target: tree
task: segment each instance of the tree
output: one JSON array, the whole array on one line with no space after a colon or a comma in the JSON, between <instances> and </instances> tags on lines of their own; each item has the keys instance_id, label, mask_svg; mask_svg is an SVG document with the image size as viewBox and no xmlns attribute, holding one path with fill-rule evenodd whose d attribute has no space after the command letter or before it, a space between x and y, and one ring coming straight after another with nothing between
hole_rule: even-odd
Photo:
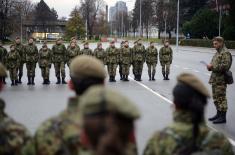
<instances>
[{"instance_id":1,"label":"tree","mask_svg":"<svg viewBox=\"0 0 235 155\"><path fill-rule=\"evenodd\" d=\"M142 15L143 25L145 29L146 33L146 37L149 38L149 28L151 27L152 23L152 18L154 14L153 1L154 0L143 0L142 3Z\"/></svg>"},{"instance_id":2,"label":"tree","mask_svg":"<svg viewBox=\"0 0 235 155\"><path fill-rule=\"evenodd\" d=\"M81 15L79 11L78 7L75 7L72 12L71 11L70 17L66 25L66 36L70 38L75 36L75 35L79 38L84 37L85 35L85 29L84 22L82 20Z\"/></svg>"}]
</instances>

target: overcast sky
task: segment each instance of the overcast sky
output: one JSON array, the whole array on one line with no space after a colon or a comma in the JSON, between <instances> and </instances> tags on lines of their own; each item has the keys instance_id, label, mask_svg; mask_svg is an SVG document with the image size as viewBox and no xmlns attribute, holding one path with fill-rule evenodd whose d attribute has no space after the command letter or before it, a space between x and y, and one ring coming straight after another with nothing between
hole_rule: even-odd
<instances>
[{"instance_id":1,"label":"overcast sky","mask_svg":"<svg viewBox=\"0 0 235 155\"><path fill-rule=\"evenodd\" d=\"M72 9L77 5L79 5L79 0L44 0L49 6L50 8L54 7L57 12L60 18L61 17L68 17ZM125 1L127 3L128 9L128 10L132 10L134 6L135 0L122 0ZM117 1L118 0L103 0L108 4L109 8L110 6L114 6ZM36 3L36 2L40 2L40 0L31 0Z\"/></svg>"}]
</instances>

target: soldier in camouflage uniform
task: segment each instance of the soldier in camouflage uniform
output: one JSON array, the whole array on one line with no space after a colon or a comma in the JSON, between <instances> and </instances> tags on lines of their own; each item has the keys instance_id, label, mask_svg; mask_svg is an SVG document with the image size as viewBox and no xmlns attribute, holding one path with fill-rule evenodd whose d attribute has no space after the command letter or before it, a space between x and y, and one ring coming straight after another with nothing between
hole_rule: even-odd
<instances>
[{"instance_id":1,"label":"soldier in camouflage uniform","mask_svg":"<svg viewBox=\"0 0 235 155\"><path fill-rule=\"evenodd\" d=\"M21 42L20 37L16 37L15 42L15 46L16 50L19 54L21 58L20 67L19 65L18 74L18 83L20 84L22 83L22 79L21 81L23 75L23 71L25 60L26 62L25 57L25 47Z\"/></svg>"},{"instance_id":2,"label":"soldier in camouflage uniform","mask_svg":"<svg viewBox=\"0 0 235 155\"><path fill-rule=\"evenodd\" d=\"M209 128L207 126L204 120L204 111L207 104L207 98L211 96L208 91L202 82L198 78L191 74L185 73L178 76L178 82L173 91L174 101L175 107L174 118L174 122L169 126L159 132L156 132L153 136L149 141L146 148L145 147L144 155L203 155L234 155L232 146L226 137L221 133L213 131Z\"/></svg>"},{"instance_id":3,"label":"soldier in camouflage uniform","mask_svg":"<svg viewBox=\"0 0 235 155\"><path fill-rule=\"evenodd\" d=\"M94 85L103 85L106 75L104 67L102 63L98 60L92 57L88 56L77 56L71 63L70 68L70 72L71 80L69 83L70 89L76 93L76 96L69 99L68 106L64 111L57 116L50 119L43 123L37 130L35 136L35 140L36 154L41 155L79 155L81 150L84 148L81 144L81 135L80 137L81 129L81 119L79 111L78 112L80 102L80 98L86 90L90 87ZM85 152L87 151L83 150Z\"/></svg>"},{"instance_id":4,"label":"soldier in camouflage uniform","mask_svg":"<svg viewBox=\"0 0 235 155\"><path fill-rule=\"evenodd\" d=\"M50 80L49 78L52 61L52 51L47 47L47 43L45 42L39 52L39 61L38 59L39 67L40 67L43 80L43 84L48 84L46 85L50 84Z\"/></svg>"},{"instance_id":5,"label":"soldier in camouflage uniform","mask_svg":"<svg viewBox=\"0 0 235 155\"><path fill-rule=\"evenodd\" d=\"M63 41L60 37L60 39L57 39L56 44L52 47L52 51L53 55L52 60L54 64L55 70L55 74L57 78L57 80L56 84L61 84L61 76L62 78L62 84L67 84L67 82L65 80L66 75L65 70L65 66L67 59L67 53L65 45L64 46Z\"/></svg>"},{"instance_id":6,"label":"soldier in camouflage uniform","mask_svg":"<svg viewBox=\"0 0 235 155\"><path fill-rule=\"evenodd\" d=\"M76 44L75 45L77 49L77 51L78 49L80 53L80 48L78 44L77 43L77 38L76 37L72 37L70 41L70 43L67 48L68 51L72 42Z\"/></svg>"},{"instance_id":7,"label":"soldier in camouflage uniform","mask_svg":"<svg viewBox=\"0 0 235 155\"><path fill-rule=\"evenodd\" d=\"M84 49L81 50L81 54L84 55L88 55L92 56L92 51L89 47L89 43L87 42L85 42L84 45Z\"/></svg>"},{"instance_id":8,"label":"soldier in camouflage uniform","mask_svg":"<svg viewBox=\"0 0 235 155\"><path fill-rule=\"evenodd\" d=\"M34 39L32 38L30 38L28 42L28 45L25 46L25 51L26 63L27 71L28 81L28 85L35 85L34 81L35 77L35 73L36 65L38 61L38 49L36 45L34 43Z\"/></svg>"},{"instance_id":9,"label":"soldier in camouflage uniform","mask_svg":"<svg viewBox=\"0 0 235 155\"><path fill-rule=\"evenodd\" d=\"M120 61L121 57L120 59L122 53L120 52L122 52L124 47L125 41L122 41L120 46L119 53L119 57L118 62L119 70L120 80L124 80L124 77L122 71L123 71L122 66L123 66L121 60Z\"/></svg>"},{"instance_id":10,"label":"soldier in camouflage uniform","mask_svg":"<svg viewBox=\"0 0 235 155\"><path fill-rule=\"evenodd\" d=\"M134 78L138 81L141 81L142 71L143 71L143 67L145 60L145 48L140 39L137 42L137 44L133 50L133 62L134 74L136 78Z\"/></svg>"},{"instance_id":11,"label":"soldier in camouflage uniform","mask_svg":"<svg viewBox=\"0 0 235 155\"><path fill-rule=\"evenodd\" d=\"M102 47L102 43L100 41L97 45L97 47L94 51L94 55L93 53L94 57L95 57L101 61L105 64L106 64L106 55L105 51Z\"/></svg>"},{"instance_id":12,"label":"soldier in camouflage uniform","mask_svg":"<svg viewBox=\"0 0 235 155\"><path fill-rule=\"evenodd\" d=\"M10 47L10 51L7 55L6 57L7 63L7 65L6 65L8 69L10 74L10 78L12 82L11 86L12 85L13 86L17 85L17 71L21 61L19 53L16 51L15 46L16 45L11 45Z\"/></svg>"},{"instance_id":13,"label":"soldier in camouflage uniform","mask_svg":"<svg viewBox=\"0 0 235 155\"><path fill-rule=\"evenodd\" d=\"M147 48L146 53L146 61L148 68L149 81L155 81L156 65L157 67L158 59L158 53L157 49L154 45L154 42L150 42L150 46Z\"/></svg>"},{"instance_id":14,"label":"soldier in camouflage uniform","mask_svg":"<svg viewBox=\"0 0 235 155\"><path fill-rule=\"evenodd\" d=\"M81 99L81 103L80 110L82 115L83 121L84 132L81 136L81 142L89 142L84 145L93 150L93 155L137 155L137 148L135 140L134 128L134 124L136 120L140 117L139 111L135 105L124 96L111 89L106 88L97 86L91 88L85 93Z\"/></svg>"},{"instance_id":15,"label":"soldier in camouflage uniform","mask_svg":"<svg viewBox=\"0 0 235 155\"><path fill-rule=\"evenodd\" d=\"M5 103L1 98L0 101L0 155L35 155L35 149L34 151L33 141L30 134L24 126L18 123L8 116L5 112ZM5 67L1 64L0 65L0 76L2 77L6 77L7 75ZM2 91L3 85L3 84L0 80L0 91Z\"/></svg>"},{"instance_id":16,"label":"soldier in camouflage uniform","mask_svg":"<svg viewBox=\"0 0 235 155\"><path fill-rule=\"evenodd\" d=\"M128 79L130 67L132 63L132 52L130 48L129 49L129 45L128 41L125 41L124 44L123 48L121 49L120 56L120 62L122 65L122 67L123 81L129 81Z\"/></svg>"},{"instance_id":17,"label":"soldier in camouflage uniform","mask_svg":"<svg viewBox=\"0 0 235 155\"><path fill-rule=\"evenodd\" d=\"M3 44L1 40L0 41L0 63L3 63L1 64L6 65L6 58L7 52L6 48L3 47ZM5 84L6 84L5 77L0 77L0 81L1 81Z\"/></svg>"},{"instance_id":18,"label":"soldier in camouflage uniform","mask_svg":"<svg viewBox=\"0 0 235 155\"><path fill-rule=\"evenodd\" d=\"M213 98L215 106L217 110L217 114L213 117L208 119L211 121L215 124L226 123L226 113L228 108L226 95L227 85L227 84L224 77L225 77L225 72L229 70L231 68L232 64L232 56L231 54L225 46L224 43L224 39L221 37L216 37L213 41L214 46L217 51L215 55L213 57L211 62L207 67L208 71L212 72L209 83L212 85Z\"/></svg>"},{"instance_id":19,"label":"soldier in camouflage uniform","mask_svg":"<svg viewBox=\"0 0 235 155\"><path fill-rule=\"evenodd\" d=\"M109 81L112 82L116 82L115 78L116 74L116 72L119 56L119 50L115 47L115 43L113 40L110 44L110 48L109 46L106 50L106 60L108 71L109 77Z\"/></svg>"},{"instance_id":20,"label":"soldier in camouflage uniform","mask_svg":"<svg viewBox=\"0 0 235 155\"><path fill-rule=\"evenodd\" d=\"M72 61L76 56L81 55L81 53L79 49L79 47L78 49L75 43L75 42L71 42L70 44L70 48L67 49L67 64L69 68Z\"/></svg>"},{"instance_id":21,"label":"soldier in camouflage uniform","mask_svg":"<svg viewBox=\"0 0 235 155\"><path fill-rule=\"evenodd\" d=\"M169 46L169 42L170 41L166 40L164 42L164 47L161 48L159 53L159 57L162 68L162 72L164 80L169 80L170 68L171 63L172 65L173 55L173 51L171 47Z\"/></svg>"},{"instance_id":22,"label":"soldier in camouflage uniform","mask_svg":"<svg viewBox=\"0 0 235 155\"><path fill-rule=\"evenodd\" d=\"M138 41L136 41L135 40L134 45L132 49L132 57L133 57L134 53L133 52L133 50L134 52L138 44ZM136 80L135 70L133 62L132 63L132 72L134 76L134 80ZM132 58L132 59L133 59L133 58Z\"/></svg>"}]
</instances>

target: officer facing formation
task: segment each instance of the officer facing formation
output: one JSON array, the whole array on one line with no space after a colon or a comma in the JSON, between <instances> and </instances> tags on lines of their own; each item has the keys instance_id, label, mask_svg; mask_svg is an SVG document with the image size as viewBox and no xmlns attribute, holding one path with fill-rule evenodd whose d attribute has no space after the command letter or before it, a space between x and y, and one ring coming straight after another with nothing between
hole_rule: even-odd
<instances>
[{"instance_id":1,"label":"officer facing formation","mask_svg":"<svg viewBox=\"0 0 235 155\"><path fill-rule=\"evenodd\" d=\"M106 50L106 60L108 71L109 77L109 81L112 82L116 82L115 78L116 74L116 71L118 63L119 55L119 51L115 46L115 42L113 41L111 42L110 43L110 48L109 46Z\"/></svg>"},{"instance_id":2,"label":"officer facing formation","mask_svg":"<svg viewBox=\"0 0 235 155\"><path fill-rule=\"evenodd\" d=\"M5 103L1 98L0 100L0 138L1 142L0 149L0 154L3 155L35 155L34 149L31 136L27 130L24 126L18 123L8 116L5 112ZM1 63L0 66L0 76L2 77L6 77L7 73L5 68ZM0 92L2 91L3 87L3 83L4 82L0 81Z\"/></svg>"},{"instance_id":3,"label":"officer facing formation","mask_svg":"<svg viewBox=\"0 0 235 155\"><path fill-rule=\"evenodd\" d=\"M123 77L122 80L125 81L129 81L128 79L130 67L132 63L132 52L130 48L129 49L129 45L128 41L125 41L123 47L121 48L120 57L120 64L122 65L121 70L122 68L122 73Z\"/></svg>"},{"instance_id":4,"label":"officer facing formation","mask_svg":"<svg viewBox=\"0 0 235 155\"><path fill-rule=\"evenodd\" d=\"M106 64L106 55L105 51L102 46L102 43L100 42L98 43L97 44L97 48L95 49L93 54L94 56L95 57L105 64Z\"/></svg>"},{"instance_id":5,"label":"officer facing formation","mask_svg":"<svg viewBox=\"0 0 235 155\"><path fill-rule=\"evenodd\" d=\"M52 48L52 56L53 54L52 60L54 64L55 70L55 74L57 78L57 80L56 84L61 84L61 77L62 79L62 84L67 84L65 80L66 75L65 70L65 65L67 60L65 59L67 59L66 55L67 53L65 45L64 46L63 41L60 37L60 39L57 39L56 43Z\"/></svg>"},{"instance_id":6,"label":"officer facing formation","mask_svg":"<svg viewBox=\"0 0 235 155\"><path fill-rule=\"evenodd\" d=\"M6 60L7 52L6 48L3 47L3 44L1 40L0 41L0 63L1 63L6 66ZM5 77L0 77L0 81L4 83L5 84L6 84Z\"/></svg>"},{"instance_id":7,"label":"officer facing formation","mask_svg":"<svg viewBox=\"0 0 235 155\"><path fill-rule=\"evenodd\" d=\"M9 69L10 76L11 82L12 80L11 86L13 86L17 85L17 72L20 65L21 59L19 53L16 51L15 46L16 45L11 45L10 48L10 52L6 54L8 55L6 56L7 64L6 64L8 71Z\"/></svg>"},{"instance_id":8,"label":"officer facing formation","mask_svg":"<svg viewBox=\"0 0 235 155\"><path fill-rule=\"evenodd\" d=\"M82 137L82 142L91 142L86 144L87 148L92 150L93 154L98 155L137 155L137 149L135 140L134 127L135 120L139 118L140 114L136 106L128 99L122 95L110 89L102 87L92 87L82 96L80 109L82 116L83 120L84 134L80 136Z\"/></svg>"},{"instance_id":9,"label":"officer facing formation","mask_svg":"<svg viewBox=\"0 0 235 155\"><path fill-rule=\"evenodd\" d=\"M170 41L166 40L164 42L164 47L161 48L159 54L160 63L162 67L162 72L164 80L169 80L170 68L171 63L172 65L173 55L173 51L169 44L169 42Z\"/></svg>"},{"instance_id":10,"label":"officer facing formation","mask_svg":"<svg viewBox=\"0 0 235 155\"><path fill-rule=\"evenodd\" d=\"M209 129L205 123L204 117L204 113L207 102L207 98L211 96L208 91L201 81L196 77L191 74L185 73L178 76L178 82L173 91L174 102L175 108L174 116L174 120L173 124L161 131L154 134L154 135L149 141L146 148L145 147L144 155L168 155L177 154L181 155L200 154L209 154L234 155L232 146L226 137L221 133L215 132Z\"/></svg>"},{"instance_id":11,"label":"officer facing formation","mask_svg":"<svg viewBox=\"0 0 235 155\"><path fill-rule=\"evenodd\" d=\"M156 65L157 67L158 59L158 53L157 49L154 45L154 42L150 42L150 46L147 48L146 53L146 61L148 68L149 81L155 81Z\"/></svg>"},{"instance_id":12,"label":"officer facing formation","mask_svg":"<svg viewBox=\"0 0 235 155\"><path fill-rule=\"evenodd\" d=\"M209 118L209 121L213 121L214 124L226 123L226 114L228 109L227 100L226 96L227 84L225 80L225 73L231 68L232 64L232 56L231 54L225 46L224 43L224 39L221 37L217 37L213 39L213 45L217 52L216 53L213 57L211 63L207 65L207 69L212 72L211 75L209 82L212 86L213 99L217 112L215 116L211 118Z\"/></svg>"},{"instance_id":13,"label":"officer facing formation","mask_svg":"<svg viewBox=\"0 0 235 155\"><path fill-rule=\"evenodd\" d=\"M43 79L43 84L47 85L50 84L50 72L52 61L52 51L47 47L47 43L45 41L42 47L39 52L39 61L38 59L39 66L41 70L41 74Z\"/></svg>"},{"instance_id":14,"label":"officer facing formation","mask_svg":"<svg viewBox=\"0 0 235 155\"><path fill-rule=\"evenodd\" d=\"M22 80L21 80L23 76L23 70L25 61L26 63L25 57L26 59L25 53L26 55L25 51L25 47L21 42L20 37L16 37L15 40L15 48L18 53L19 53L20 57L20 63L17 73L18 71L18 83L21 84L22 84Z\"/></svg>"},{"instance_id":15,"label":"officer facing formation","mask_svg":"<svg viewBox=\"0 0 235 155\"><path fill-rule=\"evenodd\" d=\"M98 60L89 56L77 56L71 63L70 68L70 72L71 80L69 83L70 89L76 93L76 95L69 99L67 108L61 113L56 117L50 119L45 122L40 126L36 132L35 136L35 140L36 154L43 155L71 155L80 154L80 149L84 148L81 144L80 136L81 130L81 119L80 114L78 111L80 102L80 98L87 89L92 86L97 85L104 85L104 81L106 76L106 71L105 73L104 65Z\"/></svg>"},{"instance_id":16,"label":"officer facing formation","mask_svg":"<svg viewBox=\"0 0 235 155\"><path fill-rule=\"evenodd\" d=\"M142 81L141 79L143 68L143 67L145 60L145 48L141 41L141 40L140 38L137 42L137 44L133 49L133 64L134 72L135 80L138 81Z\"/></svg>"},{"instance_id":17,"label":"officer facing formation","mask_svg":"<svg viewBox=\"0 0 235 155\"><path fill-rule=\"evenodd\" d=\"M92 56L92 51L89 47L89 43L87 42L85 42L84 45L84 49L81 50L81 54L83 55L87 55Z\"/></svg>"}]
</instances>

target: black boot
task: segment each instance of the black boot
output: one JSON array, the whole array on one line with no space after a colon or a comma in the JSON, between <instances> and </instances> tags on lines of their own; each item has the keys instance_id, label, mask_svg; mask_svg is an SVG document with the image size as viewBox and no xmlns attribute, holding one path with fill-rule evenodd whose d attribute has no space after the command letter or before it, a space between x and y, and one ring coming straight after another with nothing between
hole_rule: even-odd
<instances>
[{"instance_id":1,"label":"black boot","mask_svg":"<svg viewBox=\"0 0 235 155\"><path fill-rule=\"evenodd\" d=\"M168 74L166 74L166 79L165 77L166 80L170 80L168 76Z\"/></svg>"},{"instance_id":2,"label":"black boot","mask_svg":"<svg viewBox=\"0 0 235 155\"><path fill-rule=\"evenodd\" d=\"M30 78L32 79L31 83L33 85L35 85L34 79L36 78L34 76Z\"/></svg>"},{"instance_id":3,"label":"black boot","mask_svg":"<svg viewBox=\"0 0 235 155\"><path fill-rule=\"evenodd\" d=\"M113 79L113 82L116 82L115 77L114 75L112 79Z\"/></svg>"},{"instance_id":4,"label":"black boot","mask_svg":"<svg viewBox=\"0 0 235 155\"><path fill-rule=\"evenodd\" d=\"M151 81L152 80L151 73L149 73L149 81Z\"/></svg>"},{"instance_id":5,"label":"black boot","mask_svg":"<svg viewBox=\"0 0 235 155\"><path fill-rule=\"evenodd\" d=\"M139 75L137 75L137 80L135 81L141 81L141 76Z\"/></svg>"},{"instance_id":6,"label":"black boot","mask_svg":"<svg viewBox=\"0 0 235 155\"><path fill-rule=\"evenodd\" d=\"M125 80L126 81L128 82L129 81L128 76L127 74Z\"/></svg>"},{"instance_id":7,"label":"black boot","mask_svg":"<svg viewBox=\"0 0 235 155\"><path fill-rule=\"evenodd\" d=\"M121 73L120 76L120 80L124 80L124 77Z\"/></svg>"},{"instance_id":8,"label":"black boot","mask_svg":"<svg viewBox=\"0 0 235 155\"><path fill-rule=\"evenodd\" d=\"M109 82L112 82L112 76L109 76Z\"/></svg>"},{"instance_id":9,"label":"black boot","mask_svg":"<svg viewBox=\"0 0 235 155\"><path fill-rule=\"evenodd\" d=\"M155 81L155 75L153 73L152 77L152 81Z\"/></svg>"},{"instance_id":10,"label":"black boot","mask_svg":"<svg viewBox=\"0 0 235 155\"><path fill-rule=\"evenodd\" d=\"M46 85L47 84L47 80L45 78L43 81L43 85Z\"/></svg>"},{"instance_id":11,"label":"black boot","mask_svg":"<svg viewBox=\"0 0 235 155\"><path fill-rule=\"evenodd\" d=\"M219 113L218 109L216 115L208 119L209 121L213 121L217 119L219 114Z\"/></svg>"},{"instance_id":12,"label":"black boot","mask_svg":"<svg viewBox=\"0 0 235 155\"><path fill-rule=\"evenodd\" d=\"M12 86L16 85L15 84L15 81L13 79L11 85Z\"/></svg>"},{"instance_id":13,"label":"black boot","mask_svg":"<svg viewBox=\"0 0 235 155\"><path fill-rule=\"evenodd\" d=\"M217 119L213 121L213 124L222 124L226 123L226 112L219 112L219 115Z\"/></svg>"},{"instance_id":14,"label":"black boot","mask_svg":"<svg viewBox=\"0 0 235 155\"><path fill-rule=\"evenodd\" d=\"M28 76L28 81L27 85L31 85L31 78L32 77Z\"/></svg>"},{"instance_id":15,"label":"black boot","mask_svg":"<svg viewBox=\"0 0 235 155\"><path fill-rule=\"evenodd\" d=\"M62 78L62 84L67 84L67 81L66 83L65 78Z\"/></svg>"},{"instance_id":16,"label":"black boot","mask_svg":"<svg viewBox=\"0 0 235 155\"><path fill-rule=\"evenodd\" d=\"M56 84L61 84L61 80L60 77L57 77L57 81Z\"/></svg>"},{"instance_id":17,"label":"black boot","mask_svg":"<svg viewBox=\"0 0 235 155\"><path fill-rule=\"evenodd\" d=\"M46 79L46 85L49 85L50 84L50 80Z\"/></svg>"},{"instance_id":18,"label":"black boot","mask_svg":"<svg viewBox=\"0 0 235 155\"><path fill-rule=\"evenodd\" d=\"M165 73L162 73L163 77L163 80L166 80L166 76Z\"/></svg>"},{"instance_id":19,"label":"black boot","mask_svg":"<svg viewBox=\"0 0 235 155\"><path fill-rule=\"evenodd\" d=\"M22 79L21 81L22 77L23 76L19 76L19 77L18 83L21 84L22 84Z\"/></svg>"},{"instance_id":20,"label":"black boot","mask_svg":"<svg viewBox=\"0 0 235 155\"><path fill-rule=\"evenodd\" d=\"M141 79L142 75L139 75L139 81L142 81L142 77Z\"/></svg>"},{"instance_id":21,"label":"black boot","mask_svg":"<svg viewBox=\"0 0 235 155\"><path fill-rule=\"evenodd\" d=\"M18 80L15 80L15 86L19 85L18 84Z\"/></svg>"}]
</instances>

